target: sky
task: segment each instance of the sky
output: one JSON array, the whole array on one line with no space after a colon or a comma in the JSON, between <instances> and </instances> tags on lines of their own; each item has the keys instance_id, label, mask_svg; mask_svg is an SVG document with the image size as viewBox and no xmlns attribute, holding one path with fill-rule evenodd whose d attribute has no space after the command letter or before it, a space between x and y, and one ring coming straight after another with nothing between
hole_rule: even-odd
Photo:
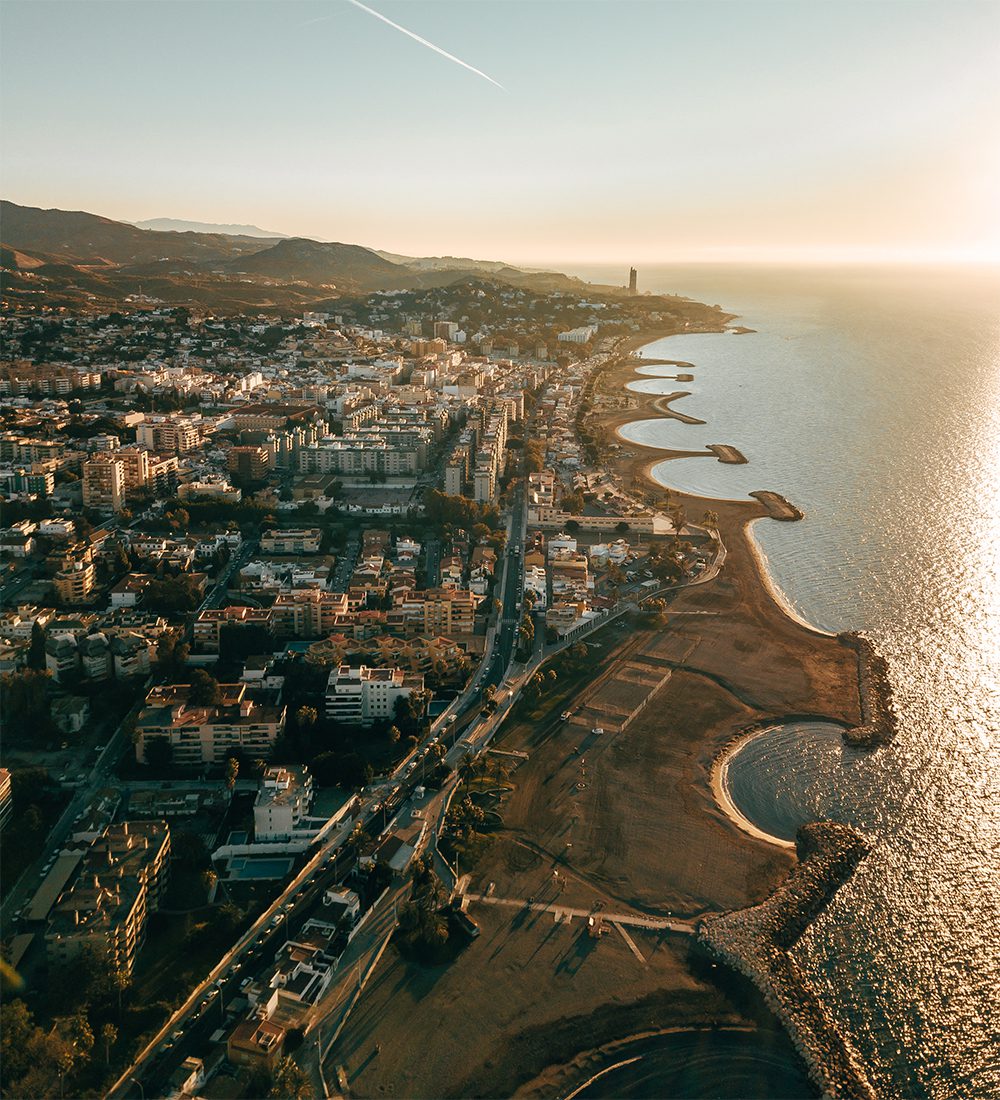
<instances>
[{"instance_id":1,"label":"sky","mask_svg":"<svg viewBox=\"0 0 1000 1100\"><path fill-rule=\"evenodd\" d=\"M695 0L364 0L382 19L351 0L1 0L0 16L0 193L23 205L80 209L129 221L158 217L254 225L288 234L356 243L411 255L451 254L538 264L599 262L935 260L1000 261L1000 1Z\"/></svg>"}]
</instances>

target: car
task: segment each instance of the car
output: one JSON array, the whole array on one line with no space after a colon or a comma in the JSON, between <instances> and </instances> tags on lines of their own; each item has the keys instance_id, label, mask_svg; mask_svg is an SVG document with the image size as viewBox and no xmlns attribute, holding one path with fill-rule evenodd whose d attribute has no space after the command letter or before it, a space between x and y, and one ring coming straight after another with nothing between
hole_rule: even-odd
<instances>
[{"instance_id":1,"label":"car","mask_svg":"<svg viewBox=\"0 0 1000 1100\"><path fill-rule=\"evenodd\" d=\"M568 720L571 716L571 711L564 711L560 716L560 720L564 722Z\"/></svg>"},{"instance_id":2,"label":"car","mask_svg":"<svg viewBox=\"0 0 1000 1100\"><path fill-rule=\"evenodd\" d=\"M594 735L603 735L605 731L603 727L597 726L592 729L591 733Z\"/></svg>"}]
</instances>

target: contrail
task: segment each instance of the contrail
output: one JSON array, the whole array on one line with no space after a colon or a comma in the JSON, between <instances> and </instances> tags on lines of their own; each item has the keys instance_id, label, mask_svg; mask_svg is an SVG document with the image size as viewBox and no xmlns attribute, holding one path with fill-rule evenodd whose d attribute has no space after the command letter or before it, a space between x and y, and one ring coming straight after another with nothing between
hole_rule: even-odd
<instances>
[{"instance_id":1,"label":"contrail","mask_svg":"<svg viewBox=\"0 0 1000 1100\"><path fill-rule=\"evenodd\" d=\"M411 31L389 19L384 15L376 11L357 0L347 0L352 4L424 46L489 82L502 90L506 90L500 83L485 73Z\"/></svg>"}]
</instances>

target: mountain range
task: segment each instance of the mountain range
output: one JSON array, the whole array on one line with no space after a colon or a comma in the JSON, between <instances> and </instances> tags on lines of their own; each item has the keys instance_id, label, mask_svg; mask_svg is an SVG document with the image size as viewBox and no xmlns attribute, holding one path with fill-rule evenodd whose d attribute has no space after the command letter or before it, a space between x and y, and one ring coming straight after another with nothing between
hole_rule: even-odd
<instances>
[{"instance_id":1,"label":"mountain range","mask_svg":"<svg viewBox=\"0 0 1000 1100\"><path fill-rule=\"evenodd\" d=\"M4 201L0 202L0 261L5 302L99 309L113 308L130 295L230 312L252 309L284 313L308 309L314 302L384 291L425 288L481 279L540 292L596 290L587 283L559 273L522 270L499 262L443 257L415 258L380 252L358 245L299 238L263 237L255 226L205 226L212 231L153 228L173 220L157 219L146 228L81 211L45 210ZM601 287L607 293L619 288Z\"/></svg>"},{"instance_id":2,"label":"mountain range","mask_svg":"<svg viewBox=\"0 0 1000 1100\"><path fill-rule=\"evenodd\" d=\"M131 223L144 230L210 233L265 238L286 238L288 234L265 230L253 225L225 224L205 223L172 218L157 218Z\"/></svg>"}]
</instances>

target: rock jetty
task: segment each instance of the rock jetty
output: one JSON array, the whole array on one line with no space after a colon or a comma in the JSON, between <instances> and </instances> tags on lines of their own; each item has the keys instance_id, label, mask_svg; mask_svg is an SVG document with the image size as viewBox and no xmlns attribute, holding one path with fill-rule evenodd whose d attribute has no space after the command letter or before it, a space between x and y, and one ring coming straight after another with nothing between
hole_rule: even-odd
<instances>
[{"instance_id":1,"label":"rock jetty","mask_svg":"<svg viewBox=\"0 0 1000 1100\"><path fill-rule=\"evenodd\" d=\"M771 491L753 491L749 495L758 500L766 509L770 518L788 522L801 520L805 515L802 511L779 494Z\"/></svg>"},{"instance_id":2,"label":"rock jetty","mask_svg":"<svg viewBox=\"0 0 1000 1100\"><path fill-rule=\"evenodd\" d=\"M784 1025L818 1087L825 1094L843 1100L876 1100L859 1054L839 1030L790 952L811 922L824 910L840 886L847 881L870 848L864 837L851 827L829 821L804 825L796 836L799 861L779 888L765 902L751 908L704 917L695 929L698 943L713 957L721 960L753 981L769 1006Z\"/></svg>"},{"instance_id":3,"label":"rock jetty","mask_svg":"<svg viewBox=\"0 0 1000 1100\"><path fill-rule=\"evenodd\" d=\"M738 449L731 445L721 444L710 444L707 449L716 455L719 462L730 464L747 464L748 460Z\"/></svg>"},{"instance_id":4,"label":"rock jetty","mask_svg":"<svg viewBox=\"0 0 1000 1100\"><path fill-rule=\"evenodd\" d=\"M855 651L858 659L860 704L863 724L846 730L844 736L849 743L858 747L873 747L891 741L896 734L897 724L887 663L867 635L855 632L843 632L838 636L841 643Z\"/></svg>"}]
</instances>

